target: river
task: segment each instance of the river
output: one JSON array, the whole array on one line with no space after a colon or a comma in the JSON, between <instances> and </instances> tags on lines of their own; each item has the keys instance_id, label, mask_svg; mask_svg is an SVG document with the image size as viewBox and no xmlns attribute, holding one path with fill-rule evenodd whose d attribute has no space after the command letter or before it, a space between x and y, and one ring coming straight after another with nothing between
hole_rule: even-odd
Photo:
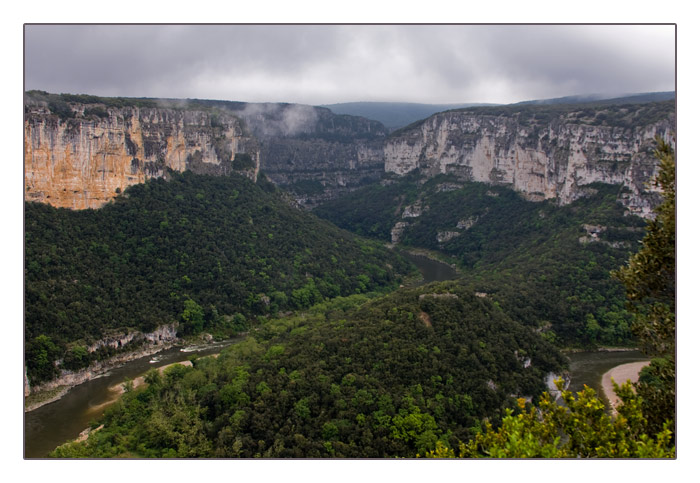
<instances>
[{"instance_id":1,"label":"river","mask_svg":"<svg viewBox=\"0 0 700 483\"><path fill-rule=\"evenodd\" d=\"M194 354L205 355L220 352L224 347L244 339L238 338L227 341L198 346L176 347L165 350L153 355L144 357L125 363L102 376L71 388L62 398L24 414L25 458L44 458L55 448L69 440L74 439L95 420L103 414L106 404L114 399L115 393L109 388L121 383L126 379L134 379L151 369L186 360Z\"/></svg>"},{"instance_id":2,"label":"river","mask_svg":"<svg viewBox=\"0 0 700 483\"><path fill-rule=\"evenodd\" d=\"M452 280L458 278L458 274L454 268L444 262L438 261L423 255L410 253L402 250L399 254L416 265L422 276L422 280L416 283L418 285L438 281L443 281Z\"/></svg>"},{"instance_id":3,"label":"river","mask_svg":"<svg viewBox=\"0 0 700 483\"><path fill-rule=\"evenodd\" d=\"M604 397L601 381L604 374L609 370L619 365L628 363L648 360L649 358L637 350L622 350L614 351L609 351L578 352L566 354L570 361L570 384L568 389L574 393L582 390L584 384L595 389L600 398ZM621 384L626 381L615 381Z\"/></svg>"}]
</instances>

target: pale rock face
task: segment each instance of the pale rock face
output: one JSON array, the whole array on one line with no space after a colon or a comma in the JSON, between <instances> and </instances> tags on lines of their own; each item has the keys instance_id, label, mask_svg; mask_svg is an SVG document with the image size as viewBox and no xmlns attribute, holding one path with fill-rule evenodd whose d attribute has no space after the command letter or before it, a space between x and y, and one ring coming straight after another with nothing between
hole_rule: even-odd
<instances>
[{"instance_id":1,"label":"pale rock face","mask_svg":"<svg viewBox=\"0 0 700 483\"><path fill-rule=\"evenodd\" d=\"M450 231L440 231L436 236L438 243L444 243L455 238L460 235L460 232Z\"/></svg>"},{"instance_id":2,"label":"pale rock face","mask_svg":"<svg viewBox=\"0 0 700 483\"><path fill-rule=\"evenodd\" d=\"M136 331L132 331L122 334L104 338L87 347L88 352L93 352L101 347L110 347L114 349L118 349L133 341L145 342L156 345L165 343L174 342L177 338L177 324L169 324L158 327L155 331L148 333L143 333Z\"/></svg>"},{"instance_id":3,"label":"pale rock face","mask_svg":"<svg viewBox=\"0 0 700 483\"><path fill-rule=\"evenodd\" d=\"M460 220L459 220L456 226L456 227L460 229L467 230L471 228L478 221L479 217L475 216L473 216L466 219Z\"/></svg>"},{"instance_id":4,"label":"pale rock face","mask_svg":"<svg viewBox=\"0 0 700 483\"><path fill-rule=\"evenodd\" d=\"M394 244L398 243L400 240L404 230L410 224L407 222L397 222L394 226L391 231L391 243Z\"/></svg>"},{"instance_id":5,"label":"pale rock face","mask_svg":"<svg viewBox=\"0 0 700 483\"><path fill-rule=\"evenodd\" d=\"M413 218L420 217L424 210L420 201L412 204L413 205L406 206L402 214L402 218Z\"/></svg>"},{"instance_id":6,"label":"pale rock face","mask_svg":"<svg viewBox=\"0 0 700 483\"><path fill-rule=\"evenodd\" d=\"M624 185L630 192L619 197L631 213L647 217L652 214L653 197L649 197L650 190L645 184L655 173L656 161L653 155L654 139L657 134L667 141L672 141L673 119L660 120L651 125L634 128L624 128L568 122L552 122L547 125L519 124L515 117L480 115L470 112L445 112L433 116L412 130L387 140L384 147L385 171L403 175L417 168L424 176L434 176L443 173L452 173L466 180L509 186L532 200L556 199L560 204L567 204L586 194L580 187L595 182Z\"/></svg>"},{"instance_id":7,"label":"pale rock face","mask_svg":"<svg viewBox=\"0 0 700 483\"><path fill-rule=\"evenodd\" d=\"M102 346L107 346L118 348L129 342L136 340L142 343L139 348L132 351L119 354L107 360L95 362L88 367L77 371L63 370L58 378L41 384L35 387L31 387L26 376L26 367L24 387L25 396L35 392L50 390L63 386L75 386L92 379L112 368L120 364L143 356L152 354L170 346L177 340L177 323L159 326L155 331L146 334L136 331L117 336L105 338L87 348L92 352Z\"/></svg>"},{"instance_id":8,"label":"pale rock face","mask_svg":"<svg viewBox=\"0 0 700 483\"><path fill-rule=\"evenodd\" d=\"M177 171L191 170L222 174L231 169L228 162L222 164L222 156L230 158L234 153L247 152L255 162L255 168L245 174L254 179L258 176L259 152L253 139L244 134L240 121L232 116L220 116L215 128L209 113L201 111L148 108L108 108L108 117L82 116L82 108L75 108L77 118L61 120L41 106L32 106L26 114L24 128L25 195L27 200L45 202L57 207L80 209L101 207L130 185L142 183L149 178L164 176L167 168Z\"/></svg>"}]
</instances>

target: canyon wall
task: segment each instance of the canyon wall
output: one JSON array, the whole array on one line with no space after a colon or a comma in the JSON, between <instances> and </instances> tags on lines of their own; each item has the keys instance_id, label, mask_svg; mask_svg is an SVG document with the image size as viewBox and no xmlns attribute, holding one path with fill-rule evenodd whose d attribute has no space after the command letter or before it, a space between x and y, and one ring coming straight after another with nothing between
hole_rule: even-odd
<instances>
[{"instance_id":1,"label":"canyon wall","mask_svg":"<svg viewBox=\"0 0 700 483\"><path fill-rule=\"evenodd\" d=\"M383 143L389 131L379 122L356 116L335 114L326 108L294 104L257 104L227 103L219 100L215 105L240 117L259 141L261 154L261 169L272 182L291 192L300 205L310 208L321 202L341 196L351 190L380 179L384 171Z\"/></svg>"},{"instance_id":2,"label":"canyon wall","mask_svg":"<svg viewBox=\"0 0 700 483\"><path fill-rule=\"evenodd\" d=\"M245 175L256 179L259 167L259 148L256 139L245 133L241 121L234 116L203 111L168 108L108 107L103 105L71 104L68 115L58 115L40 102L25 102L24 143L25 199L73 209L99 208L130 185L143 182L149 178L167 176L167 170L182 171L189 169L195 172L210 174L226 174L232 171L232 160L236 153L247 153L253 161L253 166L244 170Z\"/></svg>"},{"instance_id":3,"label":"canyon wall","mask_svg":"<svg viewBox=\"0 0 700 483\"><path fill-rule=\"evenodd\" d=\"M25 96L25 199L76 209L101 207L128 186L153 177L167 176L167 169L221 175L234 171L233 157L240 152L251 156L242 172L255 180L261 168L271 181L292 193L298 203L308 208L380 179L385 172L402 175L417 169L425 178L448 172L462 179L509 186L531 200L555 199L563 205L586 195L586 185L596 182L623 185L620 200L631 213L650 218L659 196L648 183L657 168L653 153L656 135L672 142L675 129L675 100L634 104L517 105L472 108L442 112L391 134L380 122L354 116L338 115L325 108L292 104L215 101L152 101L126 100L134 105L112 106L79 102L56 106Z\"/></svg>"},{"instance_id":4,"label":"canyon wall","mask_svg":"<svg viewBox=\"0 0 700 483\"><path fill-rule=\"evenodd\" d=\"M459 110L439 113L416 125L393 134L384 145L385 171L403 175L416 169L426 177L450 172L461 179L509 186L533 200L555 199L561 204L569 203L586 193L585 185L596 182L623 185L626 189L619 199L632 213L645 217L650 217L658 197L648 182L655 173L657 161L653 155L656 135L672 142L675 128L675 101L624 106L522 107Z\"/></svg>"}]
</instances>

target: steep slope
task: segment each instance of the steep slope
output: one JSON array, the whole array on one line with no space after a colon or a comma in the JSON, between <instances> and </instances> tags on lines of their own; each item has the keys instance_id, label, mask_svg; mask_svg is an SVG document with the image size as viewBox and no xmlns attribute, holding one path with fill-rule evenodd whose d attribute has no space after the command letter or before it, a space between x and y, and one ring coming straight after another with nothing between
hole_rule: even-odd
<instances>
[{"instance_id":1,"label":"steep slope","mask_svg":"<svg viewBox=\"0 0 700 483\"><path fill-rule=\"evenodd\" d=\"M46 202L53 206L79 209L100 207L128 186L156 177L166 176L168 169L181 172L188 169L198 173L227 174L234 170L244 172L255 181L259 168L259 150L256 140L246 133L240 120L225 113L202 110L186 110L173 106L163 106L152 100L125 100L84 96L54 95L33 90L25 95L24 152L26 200ZM237 154L247 161L238 167L232 163Z\"/></svg>"},{"instance_id":2,"label":"steep slope","mask_svg":"<svg viewBox=\"0 0 700 483\"><path fill-rule=\"evenodd\" d=\"M252 103L206 100L107 98L86 95L52 94L39 91L25 93L25 182L27 199L75 209L96 208L113 198L127 186L155 177L167 176L167 170L183 171L189 169L196 173L225 175L233 170L245 173L254 180L261 168L272 182L289 190L302 205L313 206L320 201L333 198L380 177L384 170L383 146L388 130L378 122L355 116L333 114L329 109L295 104L273 103Z\"/></svg>"},{"instance_id":3,"label":"steep slope","mask_svg":"<svg viewBox=\"0 0 700 483\"><path fill-rule=\"evenodd\" d=\"M322 201L338 197L360 186L379 179L384 169L383 146L388 130L379 122L356 116L335 114L326 108L295 104L273 103L248 103L204 100L189 101L194 105L213 106L242 118L260 143L261 168L271 181L293 193L298 202L304 206L311 207Z\"/></svg>"},{"instance_id":4,"label":"steep slope","mask_svg":"<svg viewBox=\"0 0 700 483\"><path fill-rule=\"evenodd\" d=\"M645 184L655 173L654 142L656 135L671 141L675 127L675 100L637 104L616 104L596 103L569 105L521 105L471 108L439 113L426 120L392 133L384 148L385 171L403 175L415 170L428 177L443 173L455 174L462 179L508 186L533 200L554 199L561 204L568 204L586 193L582 186L596 182L622 185L629 189L621 200L632 213L648 218L659 199Z\"/></svg>"},{"instance_id":5,"label":"steep slope","mask_svg":"<svg viewBox=\"0 0 700 483\"><path fill-rule=\"evenodd\" d=\"M653 96L587 103L542 105L527 104L468 108L443 112L392 133L379 122L355 116L335 114L326 108L284 103L251 103L205 100L99 98L94 96L58 95L34 91L25 94L25 182L27 199L73 208L99 207L127 186L155 176L167 176L167 169L214 174L243 170L254 179L261 168L271 181L293 193L298 203L309 208L379 179L384 171L403 175L417 168L426 177L448 172L465 179L509 186L532 199L554 199L565 205L583 194L579 186L596 182L623 184L629 189L623 201L631 212L648 218L658 197L644 185L655 171L652 151L655 135L671 140L675 126L675 101L643 102Z\"/></svg>"},{"instance_id":6,"label":"steep slope","mask_svg":"<svg viewBox=\"0 0 700 483\"><path fill-rule=\"evenodd\" d=\"M329 202L314 210L316 214L356 233L407 246L432 250L443 254L449 262L459 265L466 280L472 283L475 291L492 295L511 316L566 344L624 344L632 341L629 329L630 315L624 310L625 298L622 286L610 278L609 271L622 265L636 248L644 230L644 221L639 217L626 215L624 207L616 201L626 191L619 186L597 183L580 187L588 194L565 206L558 206L552 201L527 201L509 188L461 180L453 175L441 175L426 181L417 172L406 176L389 176L381 184L365 187L343 198Z\"/></svg>"},{"instance_id":7,"label":"steep slope","mask_svg":"<svg viewBox=\"0 0 700 483\"><path fill-rule=\"evenodd\" d=\"M246 329L254 317L305 308L326 298L388 288L398 284L398 276L408 270L409 264L377 243L364 241L288 204L272 184L261 180L256 184L241 175L217 176L172 173L172 180L152 179L129 188L113 202L98 210L72 211L38 203L25 204L25 334L29 379L33 383L55 377L61 368L77 368L121 350L149 342L144 336L129 336L135 331L146 334L174 323L179 334L195 334L203 330L227 332ZM54 360L62 360L64 365L54 365Z\"/></svg>"}]
</instances>

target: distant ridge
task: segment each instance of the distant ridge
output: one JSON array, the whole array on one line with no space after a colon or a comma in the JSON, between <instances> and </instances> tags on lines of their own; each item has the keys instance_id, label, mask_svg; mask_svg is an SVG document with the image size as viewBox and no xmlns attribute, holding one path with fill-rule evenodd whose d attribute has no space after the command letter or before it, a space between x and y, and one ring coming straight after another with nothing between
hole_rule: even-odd
<instances>
[{"instance_id":1,"label":"distant ridge","mask_svg":"<svg viewBox=\"0 0 700 483\"><path fill-rule=\"evenodd\" d=\"M569 96L549 99L524 101L512 104L510 105L543 104L575 104L591 102L601 102L613 104L620 103L640 103L664 101L675 99L676 95L675 91L665 91L663 92L614 95L594 94Z\"/></svg>"},{"instance_id":2,"label":"distant ridge","mask_svg":"<svg viewBox=\"0 0 700 483\"><path fill-rule=\"evenodd\" d=\"M484 103L440 104L405 103L397 102L354 102L319 105L331 110L335 114L359 116L378 121L392 131L396 130L428 117L436 113L450 110L486 106L504 106L570 104L597 102L609 104L657 102L675 99L676 95L674 91L630 94L592 94L576 95L557 98L524 101L510 104Z\"/></svg>"},{"instance_id":3,"label":"distant ridge","mask_svg":"<svg viewBox=\"0 0 700 483\"><path fill-rule=\"evenodd\" d=\"M482 103L442 104L432 104L389 102L352 102L348 103L327 104L319 106L327 108L336 114L343 114L363 117L379 121L390 130L395 130L419 120L424 119L438 112L468 107L497 105L496 104Z\"/></svg>"}]
</instances>

